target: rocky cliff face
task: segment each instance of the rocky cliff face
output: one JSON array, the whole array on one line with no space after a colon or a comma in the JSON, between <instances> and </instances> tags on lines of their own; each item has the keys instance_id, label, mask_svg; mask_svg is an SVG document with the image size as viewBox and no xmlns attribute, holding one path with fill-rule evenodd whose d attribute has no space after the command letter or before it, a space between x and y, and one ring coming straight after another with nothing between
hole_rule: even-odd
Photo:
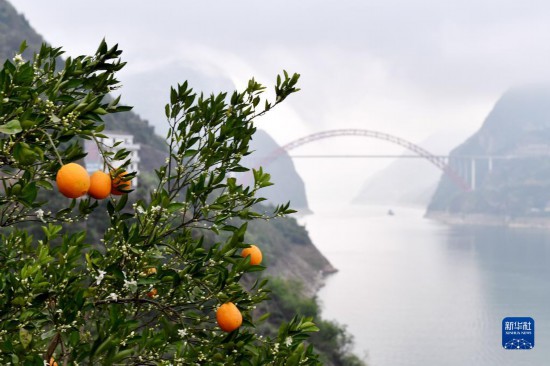
<instances>
[{"instance_id":1,"label":"rocky cliff face","mask_svg":"<svg viewBox=\"0 0 550 366\"><path fill-rule=\"evenodd\" d=\"M8 58L13 57L15 52L19 49L20 44L25 40L29 46L29 50L26 54L26 56L32 55L32 50L35 50L39 48L43 41L42 37L31 27L25 17L17 13L16 9L11 4L5 0L0 0L0 60L3 65L4 60Z\"/></svg>"},{"instance_id":2,"label":"rocky cliff face","mask_svg":"<svg viewBox=\"0 0 550 366\"><path fill-rule=\"evenodd\" d=\"M471 183L471 159L459 159L460 156L495 156L501 158L492 160L492 164L486 159L475 159L475 189L468 192L463 191L447 177L443 176L428 208L428 215L460 215L485 214L504 217L509 219L516 217L544 217L550 215L550 85L539 85L512 89L504 94L496 104L484 122L480 130L451 152L451 165Z\"/></svg>"}]
</instances>

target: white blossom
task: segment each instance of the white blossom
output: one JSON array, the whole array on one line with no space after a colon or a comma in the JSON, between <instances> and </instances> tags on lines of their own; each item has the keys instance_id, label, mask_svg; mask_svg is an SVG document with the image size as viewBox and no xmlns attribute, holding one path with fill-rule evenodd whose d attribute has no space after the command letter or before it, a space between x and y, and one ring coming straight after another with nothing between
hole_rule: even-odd
<instances>
[{"instance_id":1,"label":"white blossom","mask_svg":"<svg viewBox=\"0 0 550 366\"><path fill-rule=\"evenodd\" d=\"M99 286L104 277L106 273L106 272L102 270L98 270L99 275L95 276L97 286L98 284Z\"/></svg>"},{"instance_id":2,"label":"white blossom","mask_svg":"<svg viewBox=\"0 0 550 366\"><path fill-rule=\"evenodd\" d=\"M178 335L183 338L187 335L187 329L179 329L178 331Z\"/></svg>"},{"instance_id":3,"label":"white blossom","mask_svg":"<svg viewBox=\"0 0 550 366\"><path fill-rule=\"evenodd\" d=\"M36 217L42 221L43 222L45 222L44 217L44 211L42 209L38 209L36 212Z\"/></svg>"},{"instance_id":4,"label":"white blossom","mask_svg":"<svg viewBox=\"0 0 550 366\"><path fill-rule=\"evenodd\" d=\"M287 336L284 342L285 346L290 347L292 344L293 340L291 336Z\"/></svg>"},{"instance_id":5,"label":"white blossom","mask_svg":"<svg viewBox=\"0 0 550 366\"><path fill-rule=\"evenodd\" d=\"M23 63L24 61L24 60L21 54L16 54L14 58L13 59L14 62L17 63Z\"/></svg>"},{"instance_id":6,"label":"white blossom","mask_svg":"<svg viewBox=\"0 0 550 366\"><path fill-rule=\"evenodd\" d=\"M115 293L110 293L107 297L107 299L111 299L115 301L118 301L118 295Z\"/></svg>"},{"instance_id":7,"label":"white blossom","mask_svg":"<svg viewBox=\"0 0 550 366\"><path fill-rule=\"evenodd\" d=\"M145 212L143 208L141 206L137 206L136 208L136 212L139 214L143 214Z\"/></svg>"},{"instance_id":8,"label":"white blossom","mask_svg":"<svg viewBox=\"0 0 550 366\"><path fill-rule=\"evenodd\" d=\"M137 288L137 281L135 280L130 280L125 279L124 281L124 285L123 287L130 290L135 289L136 286Z\"/></svg>"}]
</instances>

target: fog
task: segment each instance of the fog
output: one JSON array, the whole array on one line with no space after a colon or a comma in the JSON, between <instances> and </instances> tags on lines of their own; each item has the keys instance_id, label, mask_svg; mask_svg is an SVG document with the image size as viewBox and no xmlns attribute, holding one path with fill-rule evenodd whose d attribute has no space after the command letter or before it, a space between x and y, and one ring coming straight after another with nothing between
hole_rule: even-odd
<instances>
[{"instance_id":1,"label":"fog","mask_svg":"<svg viewBox=\"0 0 550 366\"><path fill-rule=\"evenodd\" d=\"M169 85L189 79L196 89L208 92L242 87L251 76L268 85L274 82L276 74L284 69L301 74L300 92L260 121L258 127L266 130L281 144L308 134L328 129L359 128L384 131L418 143L437 133L454 136L448 142L449 149L476 130L501 94L513 85L550 79L547 61L550 57L550 3L543 1L393 1L285 1L272 2L245 0L228 2L167 0L148 3L125 0L84 2L64 0L51 1L11 0L13 4L51 44L64 47L69 55L92 53L104 36L109 43L119 43L129 64L121 74L123 99L163 132L163 105L167 102ZM387 160L297 160L296 165L307 183L310 201L333 199L352 199L366 178L391 162ZM341 138L319 142L300 148L299 154L327 153L400 154L402 150L385 142L356 138Z\"/></svg>"}]
</instances>

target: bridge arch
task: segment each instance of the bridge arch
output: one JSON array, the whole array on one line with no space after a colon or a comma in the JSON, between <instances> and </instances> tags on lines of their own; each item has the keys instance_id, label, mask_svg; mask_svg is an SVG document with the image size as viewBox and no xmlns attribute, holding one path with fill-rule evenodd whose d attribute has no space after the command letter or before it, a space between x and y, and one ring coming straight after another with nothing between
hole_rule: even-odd
<instances>
[{"instance_id":1,"label":"bridge arch","mask_svg":"<svg viewBox=\"0 0 550 366\"><path fill-rule=\"evenodd\" d=\"M393 135L379 131L363 129L335 129L314 133L290 142L275 150L262 161L263 165L267 165L278 158L282 154L303 145L319 140L343 136L359 136L373 138L390 142L399 145L429 161L445 174L463 191L470 191L471 189L468 183L450 166L449 166L444 158L436 156L420 146L409 141Z\"/></svg>"}]
</instances>

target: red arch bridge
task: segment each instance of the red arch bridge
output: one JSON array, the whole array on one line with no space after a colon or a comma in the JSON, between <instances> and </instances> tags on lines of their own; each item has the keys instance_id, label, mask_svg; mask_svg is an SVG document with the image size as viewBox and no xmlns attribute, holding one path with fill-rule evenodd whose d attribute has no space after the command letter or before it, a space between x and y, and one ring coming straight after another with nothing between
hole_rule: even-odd
<instances>
[{"instance_id":1,"label":"red arch bridge","mask_svg":"<svg viewBox=\"0 0 550 366\"><path fill-rule=\"evenodd\" d=\"M297 139L273 151L267 156L260 161L260 166L266 166L275 160L284 153L292 150L300 146L324 139L346 136L358 136L379 139L401 146L415 154L412 155L291 155L290 158L404 158L424 158L441 170L455 184L463 191L471 191L476 189L476 161L481 160L486 160L489 172L493 166L493 159L508 159L512 156L457 156L435 155L420 146L402 138L386 133L378 131L362 129L338 129L319 132ZM456 163L448 164L451 159Z\"/></svg>"}]
</instances>

